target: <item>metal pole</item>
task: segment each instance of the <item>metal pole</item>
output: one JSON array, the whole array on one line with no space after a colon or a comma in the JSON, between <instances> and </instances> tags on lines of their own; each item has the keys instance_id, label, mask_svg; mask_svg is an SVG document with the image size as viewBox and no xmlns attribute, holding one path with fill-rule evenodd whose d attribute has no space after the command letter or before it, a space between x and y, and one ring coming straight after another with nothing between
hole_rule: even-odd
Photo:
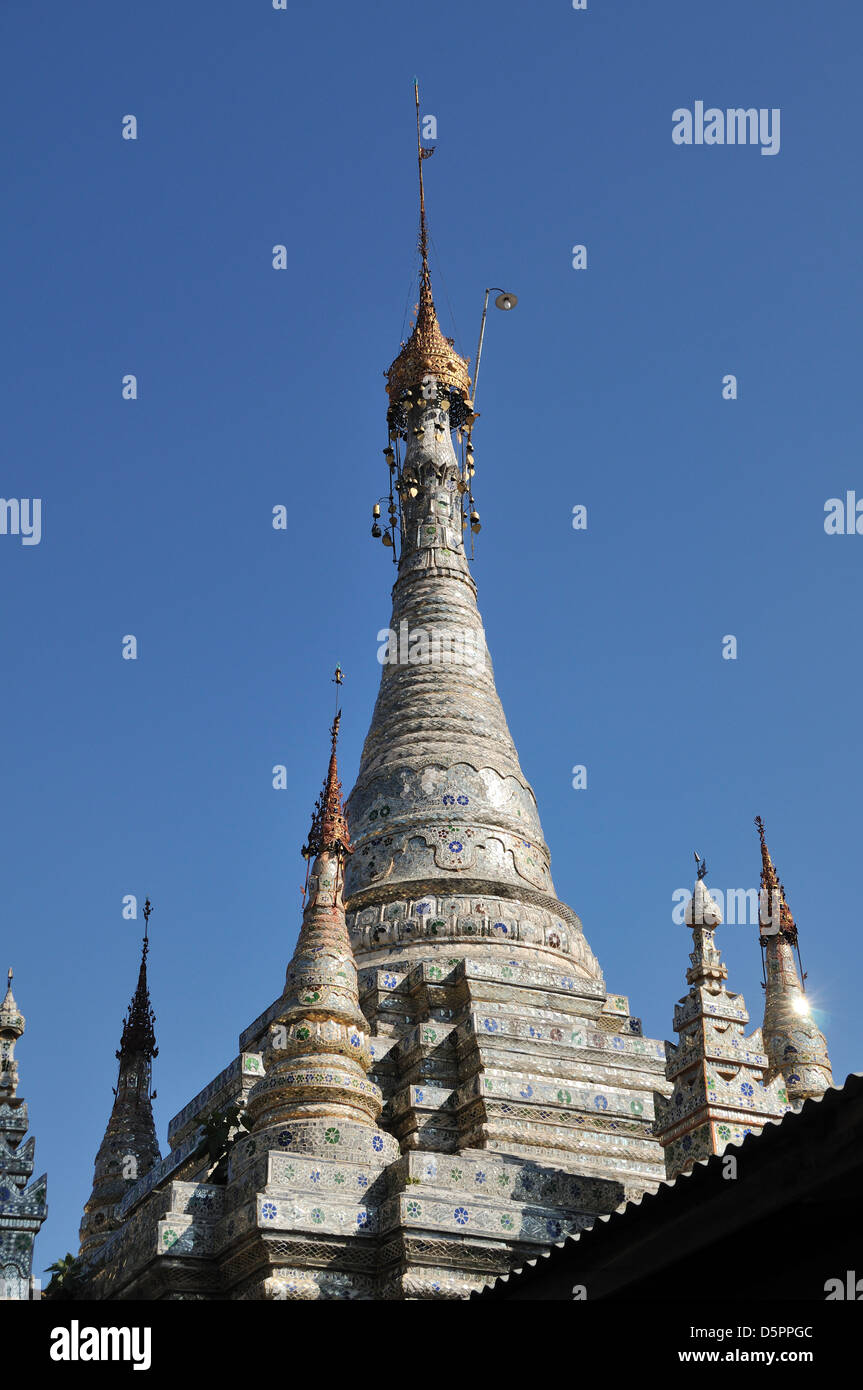
<instances>
[{"instance_id":1,"label":"metal pole","mask_svg":"<svg viewBox=\"0 0 863 1390\"><path fill-rule=\"evenodd\" d=\"M485 292L485 297L481 323L473 385L473 392L474 412L475 410L476 396L478 379L485 327L488 302L491 289L487 288Z\"/></svg>"}]
</instances>

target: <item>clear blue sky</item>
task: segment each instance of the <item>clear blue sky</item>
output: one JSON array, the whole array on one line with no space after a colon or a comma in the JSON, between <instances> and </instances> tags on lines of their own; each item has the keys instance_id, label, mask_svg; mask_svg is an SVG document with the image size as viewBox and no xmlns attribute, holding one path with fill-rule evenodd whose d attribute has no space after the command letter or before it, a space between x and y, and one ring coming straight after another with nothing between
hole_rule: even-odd
<instances>
[{"instance_id":1,"label":"clear blue sky","mask_svg":"<svg viewBox=\"0 0 863 1390\"><path fill-rule=\"evenodd\" d=\"M706 854L715 888L757 884L756 812L764 815L839 1078L859 1065L860 922L854 908L860 835L861 538L824 535L824 501L863 486L860 431L861 9L858 5L637 3L450 3L244 3L42 6L7 0L0 23L4 185L3 496L43 499L42 544L0 535L3 682L2 806L3 946L29 1026L17 1052L51 1211L37 1248L36 1269L72 1248L112 1098L120 1027L137 972L140 926L120 917L124 893L153 899L151 981L158 1036L156 1120L164 1148L168 1119L235 1055L237 1035L280 991L299 923L303 839L325 766L335 661L346 669L341 766L351 786L379 682L375 635L388 622L392 564L369 535L371 504L384 489L385 371L398 349L417 273L413 76L438 124L438 151L426 167L436 295L445 329L473 356L485 285L515 290L519 308L490 318L478 402L476 495L484 518L475 571L501 698L539 804L558 893L580 913L611 989L628 994L649 1035L667 1037L687 965L688 933L671 922L673 890L691 882L693 847ZM673 145L671 111L695 104L781 108L781 151ZM720 933L731 980L760 1022L759 950L752 926ZM121 377L138 375L139 400L121 401ZM272 531L271 509L289 505L289 532ZM721 400L723 374L739 376L739 400ZM289 765L289 790L272 790L273 764ZM588 531L571 530L574 504L588 504ZM289 270L271 269L273 244L288 246ZM141 644L137 663L120 659L125 633ZM588 270L571 269L573 244L588 245ZM571 790L573 764L588 766L588 790ZM120 139L126 113L139 120L137 143ZM737 635L738 660L721 659L723 635Z\"/></svg>"}]
</instances>

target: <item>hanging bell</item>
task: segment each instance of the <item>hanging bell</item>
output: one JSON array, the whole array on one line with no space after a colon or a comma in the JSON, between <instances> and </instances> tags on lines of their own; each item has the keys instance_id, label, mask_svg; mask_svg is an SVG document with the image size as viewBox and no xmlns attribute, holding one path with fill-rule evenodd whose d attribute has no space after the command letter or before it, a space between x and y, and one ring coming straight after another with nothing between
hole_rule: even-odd
<instances>
[{"instance_id":1,"label":"hanging bell","mask_svg":"<svg viewBox=\"0 0 863 1390\"><path fill-rule=\"evenodd\" d=\"M371 534L373 538L379 538L383 535L380 527L375 521L371 529Z\"/></svg>"},{"instance_id":2,"label":"hanging bell","mask_svg":"<svg viewBox=\"0 0 863 1390\"><path fill-rule=\"evenodd\" d=\"M389 532L384 532L382 539L382 543L386 546L392 548L393 546L393 541L391 536Z\"/></svg>"},{"instance_id":3,"label":"hanging bell","mask_svg":"<svg viewBox=\"0 0 863 1390\"><path fill-rule=\"evenodd\" d=\"M394 452L392 446L388 445L383 451L385 459L389 467L394 467Z\"/></svg>"},{"instance_id":4,"label":"hanging bell","mask_svg":"<svg viewBox=\"0 0 863 1390\"><path fill-rule=\"evenodd\" d=\"M480 517L475 508L470 514L471 530L473 534L478 534L481 529Z\"/></svg>"},{"instance_id":5,"label":"hanging bell","mask_svg":"<svg viewBox=\"0 0 863 1390\"><path fill-rule=\"evenodd\" d=\"M381 514L380 505L376 502L373 507L373 516L375 519L379 518Z\"/></svg>"}]
</instances>

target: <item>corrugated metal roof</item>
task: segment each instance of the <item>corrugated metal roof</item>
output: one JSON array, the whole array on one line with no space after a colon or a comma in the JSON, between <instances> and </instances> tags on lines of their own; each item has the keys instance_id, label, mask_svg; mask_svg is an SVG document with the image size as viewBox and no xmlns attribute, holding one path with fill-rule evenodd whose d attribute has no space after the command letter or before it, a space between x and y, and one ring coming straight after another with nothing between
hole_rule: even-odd
<instances>
[{"instance_id":1,"label":"corrugated metal roof","mask_svg":"<svg viewBox=\"0 0 863 1390\"><path fill-rule=\"evenodd\" d=\"M622 1205L610 1214L602 1216L588 1229L568 1236L541 1255L503 1276L472 1297L490 1299L504 1296L505 1287L529 1282L538 1274L572 1267L575 1276L579 1266L613 1245L617 1238L635 1240L677 1215L724 1182L723 1173L724 1160L732 1153L747 1161L750 1173L777 1156L777 1152L806 1144L806 1132L816 1126L823 1128L840 1109L863 1101L863 1072L849 1074L843 1086L830 1088L821 1097L807 1100L799 1111L787 1113L780 1121L769 1124L759 1133L747 1136L742 1143L728 1145L723 1152L697 1162L691 1169L672 1180L663 1182L655 1192L646 1192Z\"/></svg>"}]
</instances>

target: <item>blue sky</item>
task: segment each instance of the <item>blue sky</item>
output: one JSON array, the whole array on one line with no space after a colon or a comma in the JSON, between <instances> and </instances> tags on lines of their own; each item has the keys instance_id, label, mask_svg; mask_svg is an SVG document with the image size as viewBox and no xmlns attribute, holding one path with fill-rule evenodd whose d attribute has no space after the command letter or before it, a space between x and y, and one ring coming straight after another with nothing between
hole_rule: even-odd
<instances>
[{"instance_id":1,"label":"blue sky","mask_svg":"<svg viewBox=\"0 0 863 1390\"><path fill-rule=\"evenodd\" d=\"M346 669L341 763L350 788L379 682L375 635L388 622L393 566L369 533L371 504L384 489L385 371L398 349L417 282L413 77L438 125L438 150L426 168L436 299L445 330L473 357L485 285L503 285L520 296L513 314L490 313L478 400L476 494L484 520L474 570L502 701L539 804L558 893L578 911L612 990L628 994L649 1035L666 1037L684 984L689 934L671 922L673 890L691 883L693 848L706 855L715 888L756 886L759 863L753 815L761 814L800 929L804 962L839 1079L861 1064L856 985L863 959L853 900L860 833L860 536L825 536L824 502L863 485L859 425L860 9L849 5L640 3L440 4L243 4L43 7L7 0L0 23L4 185L3 496L42 498L42 543L0 535L4 730L2 764L3 941L28 1027L17 1053L51 1210L36 1251L36 1271L77 1243L77 1228L111 1103L121 1022L136 976L141 926L120 916L124 893L153 899L151 981L158 1036L156 1121L164 1148L168 1119L234 1056L238 1033L279 993L299 923L303 839L325 766L335 661ZM781 150L674 145L671 112L695 104L781 109ZM728 926L719 934L731 980L760 1022L760 956L754 927ZM272 506L289 506L289 531L272 531ZM121 378L136 373L140 399L121 400ZM138 636L139 660L120 659L125 633ZM270 268L274 243L288 247L288 271ZM272 790L275 763L290 767L288 790ZM588 530L572 531L574 504L588 505ZM570 788L572 765L588 766L587 790ZM588 246L588 269L571 269L572 245ZM739 399L722 401L724 374L738 376ZM140 122L137 142L120 139L126 113ZM738 637L738 660L721 659L724 635Z\"/></svg>"}]
</instances>

